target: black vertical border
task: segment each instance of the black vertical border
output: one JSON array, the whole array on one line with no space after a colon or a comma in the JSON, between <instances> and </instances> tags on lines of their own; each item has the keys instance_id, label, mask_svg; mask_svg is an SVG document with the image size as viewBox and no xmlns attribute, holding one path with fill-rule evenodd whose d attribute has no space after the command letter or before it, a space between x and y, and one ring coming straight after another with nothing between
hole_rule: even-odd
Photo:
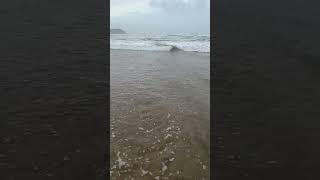
<instances>
[{"instance_id":1,"label":"black vertical border","mask_svg":"<svg viewBox=\"0 0 320 180\"><path fill-rule=\"evenodd\" d=\"M216 174L215 169L215 165L214 146L214 127L215 127L213 114L214 112L213 104L214 100L214 92L213 94L214 86L213 78L214 76L214 68L215 54L214 50L216 46L215 41L216 43L216 38L215 23L216 19L215 18L215 8L214 10L216 0L212 0L211 2L210 0L210 179L216 179L215 174Z\"/></svg>"},{"instance_id":2,"label":"black vertical border","mask_svg":"<svg viewBox=\"0 0 320 180\"><path fill-rule=\"evenodd\" d=\"M106 38L107 36L107 47L106 51L108 52L107 59L107 102L107 106L106 110L107 116L107 130L106 128L107 136L107 142L106 159L105 157L106 161L105 163L106 165L106 171L107 171L105 179L109 179L110 177L110 145L111 147L110 138L110 112L111 104L110 106L111 100L110 102L111 97L110 88L110 71L111 73L110 66L110 0L105 0L106 8L106 28L105 28L107 33Z\"/></svg>"},{"instance_id":3,"label":"black vertical border","mask_svg":"<svg viewBox=\"0 0 320 180\"><path fill-rule=\"evenodd\" d=\"M0 19L1 23L0 34L0 134L0 180L26 179L35 180L50 179L86 180L93 179L104 180L109 178L109 152L110 142L109 137L110 107L110 72L109 43L110 5L109 1L99 0L68 0L64 1L38 0L23 1L17 0L3 0L0 4Z\"/></svg>"},{"instance_id":4,"label":"black vertical border","mask_svg":"<svg viewBox=\"0 0 320 180\"><path fill-rule=\"evenodd\" d=\"M214 13L211 17L215 18L214 36L215 46L211 47L213 57L211 63L211 111L211 158L214 180L248 180L319 179L320 158L319 154L320 148L319 139L320 135L319 110L320 103L319 68L320 48L319 44L320 14L319 8L320 2L316 0L271 0L267 1L245 0L214 0ZM237 130L236 135L231 133L234 126Z\"/></svg>"}]
</instances>

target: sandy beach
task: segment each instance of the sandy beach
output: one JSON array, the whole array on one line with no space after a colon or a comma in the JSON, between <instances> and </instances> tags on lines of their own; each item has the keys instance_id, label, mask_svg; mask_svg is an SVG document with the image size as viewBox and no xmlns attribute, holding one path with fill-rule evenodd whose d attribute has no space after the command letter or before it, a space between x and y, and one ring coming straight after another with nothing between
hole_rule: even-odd
<instances>
[{"instance_id":1,"label":"sandy beach","mask_svg":"<svg viewBox=\"0 0 320 180\"><path fill-rule=\"evenodd\" d=\"M136 179L209 179L210 159L210 115L209 108L210 86L209 67L210 61L208 53L180 52L133 51L127 50L111 50L111 82L110 86L111 100L111 118L110 122L111 134L111 146L110 171L112 179L124 179L130 177Z\"/></svg>"}]
</instances>

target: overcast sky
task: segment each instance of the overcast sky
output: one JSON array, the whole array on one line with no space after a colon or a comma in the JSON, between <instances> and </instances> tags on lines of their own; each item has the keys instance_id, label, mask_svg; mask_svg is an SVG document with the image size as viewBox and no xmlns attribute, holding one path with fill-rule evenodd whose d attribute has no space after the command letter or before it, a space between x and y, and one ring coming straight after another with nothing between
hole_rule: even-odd
<instances>
[{"instance_id":1,"label":"overcast sky","mask_svg":"<svg viewBox=\"0 0 320 180\"><path fill-rule=\"evenodd\" d=\"M131 33L148 32L178 33L210 33L210 0L111 0L111 18L110 16L111 24L111 28L121 28L126 31Z\"/></svg>"}]
</instances>

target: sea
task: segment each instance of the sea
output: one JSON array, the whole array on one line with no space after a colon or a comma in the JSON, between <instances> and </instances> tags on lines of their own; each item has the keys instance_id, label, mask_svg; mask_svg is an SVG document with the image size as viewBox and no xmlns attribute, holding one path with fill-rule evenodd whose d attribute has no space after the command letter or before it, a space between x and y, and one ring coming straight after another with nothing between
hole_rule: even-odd
<instances>
[{"instance_id":1,"label":"sea","mask_svg":"<svg viewBox=\"0 0 320 180\"><path fill-rule=\"evenodd\" d=\"M132 50L153 51L169 51L173 49L178 50L191 52L210 53L210 34L152 34L141 33L137 34L110 34L110 48L120 50Z\"/></svg>"}]
</instances>

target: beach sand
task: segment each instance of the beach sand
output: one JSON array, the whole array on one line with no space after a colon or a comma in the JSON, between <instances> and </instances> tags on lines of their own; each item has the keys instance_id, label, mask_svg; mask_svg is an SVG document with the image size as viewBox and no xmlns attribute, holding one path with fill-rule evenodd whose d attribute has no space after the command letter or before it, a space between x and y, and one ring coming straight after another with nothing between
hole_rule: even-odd
<instances>
[{"instance_id":1,"label":"beach sand","mask_svg":"<svg viewBox=\"0 0 320 180\"><path fill-rule=\"evenodd\" d=\"M210 72L209 64L210 64L209 54L185 52L161 52L143 51L111 50L111 119L110 123L111 131L111 148L110 169L112 179L122 179L132 177L136 179L151 179L159 177L161 179L209 179L210 159L210 116L209 112L210 84L209 76Z\"/></svg>"}]
</instances>

